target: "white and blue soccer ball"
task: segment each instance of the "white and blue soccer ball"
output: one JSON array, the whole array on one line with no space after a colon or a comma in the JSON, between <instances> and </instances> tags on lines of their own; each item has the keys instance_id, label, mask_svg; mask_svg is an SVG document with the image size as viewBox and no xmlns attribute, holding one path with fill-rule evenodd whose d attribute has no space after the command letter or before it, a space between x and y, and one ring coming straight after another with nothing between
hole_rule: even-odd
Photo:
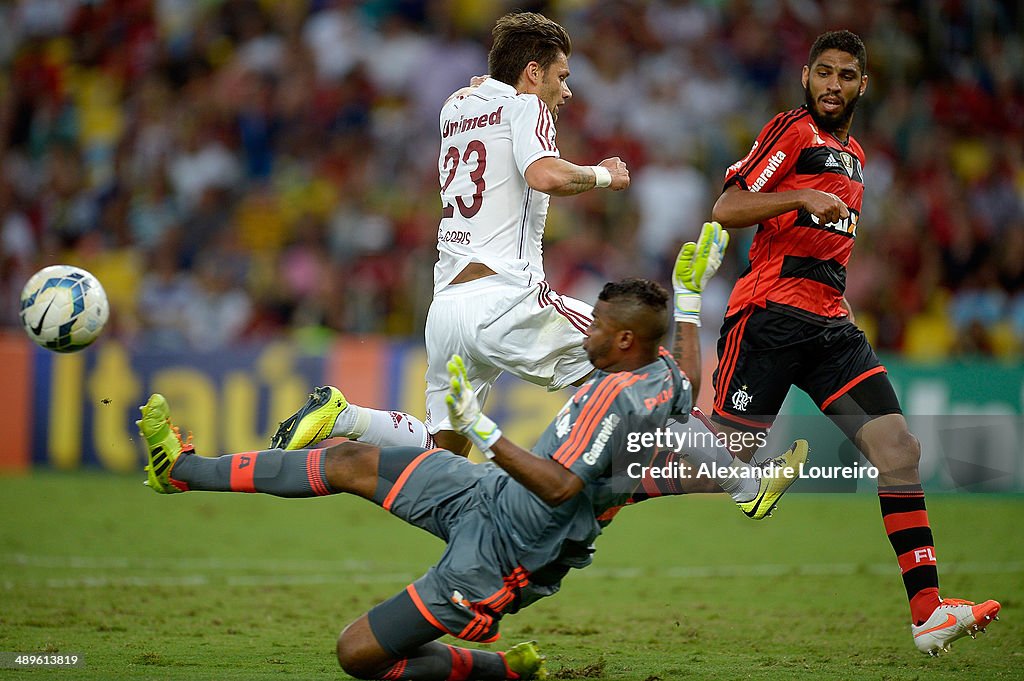
<instances>
[{"instance_id":1,"label":"white and blue soccer ball","mask_svg":"<svg viewBox=\"0 0 1024 681\"><path fill-rule=\"evenodd\" d=\"M20 303L20 320L27 334L36 344L53 351L67 353L78 351L93 343L101 332L109 317L109 306L106 294L99 281L88 271L69 265L53 265L40 270L29 279L22 291Z\"/></svg>"}]
</instances>

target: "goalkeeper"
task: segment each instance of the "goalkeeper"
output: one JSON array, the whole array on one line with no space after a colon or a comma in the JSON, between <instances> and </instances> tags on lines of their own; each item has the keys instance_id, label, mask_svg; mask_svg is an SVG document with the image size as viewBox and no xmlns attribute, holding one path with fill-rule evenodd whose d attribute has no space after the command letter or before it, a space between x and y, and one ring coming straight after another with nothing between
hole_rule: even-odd
<instances>
[{"instance_id":1,"label":"goalkeeper","mask_svg":"<svg viewBox=\"0 0 1024 681\"><path fill-rule=\"evenodd\" d=\"M778 480L780 474L788 465L797 468L807 457L804 449L791 454L785 462L769 458L759 469L733 456L723 448L704 415L694 407L689 422L673 424L672 429L687 446L682 452L667 451L659 454L652 468L681 470L678 459L685 459L691 470L710 471L712 479L646 478L634 501L670 494L725 490L749 518L760 519L766 517L793 480ZM406 413L376 410L349 403L337 387L325 386L315 389L305 405L282 423L270 446L288 450L309 448L330 437L343 437L381 446L413 445L428 448L435 446L421 421ZM700 326L701 294L707 282L718 270L729 242L729 234L717 223L704 223L698 241L684 244L677 257L673 272L675 332L672 351L691 383L694 403L700 390L701 366L699 342L693 327ZM544 343L543 338L531 338L529 342ZM580 334L580 345L584 345L586 334Z\"/></svg>"},{"instance_id":2,"label":"goalkeeper","mask_svg":"<svg viewBox=\"0 0 1024 681\"><path fill-rule=\"evenodd\" d=\"M630 434L656 432L673 414L685 419L691 408L691 385L674 358L659 345L668 330L667 293L655 282L635 279L606 284L600 295L583 346L595 369L593 376L570 398L530 452L502 436L499 426L481 412L460 356L451 357L448 417L492 462L478 465L445 450L408 447L381 448L356 441L300 452L275 449L209 458L197 456L190 445L181 443L163 396L151 395L138 422L149 452L148 483L156 492L207 491L259 492L285 497L312 497L345 492L361 496L448 542L442 557L422 577L347 626L337 641L337 657L344 670L357 678L422 679L494 679L545 678L544 660L531 642L501 653L450 646L435 641L444 634L479 643L496 641L501 617L556 591L569 568L583 568L591 562L591 545L616 508L627 502L638 482L621 473L632 463L649 464L654 453L650 448L629 454L625 445ZM677 347L689 348L679 359L697 355L697 332L691 320L698 302L685 292L678 298ZM695 287L714 271L714 258L700 256L696 247L679 275Z\"/></svg>"}]
</instances>

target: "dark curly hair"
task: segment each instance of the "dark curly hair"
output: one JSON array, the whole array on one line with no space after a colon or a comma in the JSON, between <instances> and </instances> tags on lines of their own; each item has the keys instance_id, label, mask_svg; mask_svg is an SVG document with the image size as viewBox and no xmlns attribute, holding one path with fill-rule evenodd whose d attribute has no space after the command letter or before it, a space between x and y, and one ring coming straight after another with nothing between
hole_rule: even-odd
<instances>
[{"instance_id":1,"label":"dark curly hair","mask_svg":"<svg viewBox=\"0 0 1024 681\"><path fill-rule=\"evenodd\" d=\"M838 30L824 33L817 37L810 50L807 63L808 66L813 66L818 56L823 52L830 49L835 49L852 55L857 61L862 75L866 72L867 55L865 45L858 35L847 30Z\"/></svg>"},{"instance_id":2,"label":"dark curly hair","mask_svg":"<svg viewBox=\"0 0 1024 681\"><path fill-rule=\"evenodd\" d=\"M607 282L598 297L599 300L611 302L624 297L632 298L637 302L649 307L664 311L669 298L667 291L659 284L651 280L636 278L629 278L616 282Z\"/></svg>"},{"instance_id":3,"label":"dark curly hair","mask_svg":"<svg viewBox=\"0 0 1024 681\"><path fill-rule=\"evenodd\" d=\"M599 295L598 300L616 305L622 312L615 315L619 322L632 329L637 336L649 341L658 341L664 337L668 330L667 304L670 296L661 285L651 280L635 278L629 278L620 281L607 283Z\"/></svg>"}]
</instances>

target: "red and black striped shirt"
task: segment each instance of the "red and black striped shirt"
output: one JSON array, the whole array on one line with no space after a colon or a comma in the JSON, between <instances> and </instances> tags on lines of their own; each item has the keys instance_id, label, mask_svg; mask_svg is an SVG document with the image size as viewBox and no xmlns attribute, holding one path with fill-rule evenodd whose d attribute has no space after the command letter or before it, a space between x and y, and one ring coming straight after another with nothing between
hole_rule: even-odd
<instances>
[{"instance_id":1,"label":"red and black striped shirt","mask_svg":"<svg viewBox=\"0 0 1024 681\"><path fill-rule=\"evenodd\" d=\"M752 192L779 192L805 188L811 188L834 194L844 201L850 212L849 218L824 225L804 209L787 212L759 224L750 251L750 266L739 278L730 297L727 315L734 315L750 305L765 307L772 302L785 312L787 308L801 316L829 319L843 317L847 314L841 303L845 288L846 270L853 248L864 189L863 169L865 161L863 149L851 135L845 144L826 131L820 131L805 106L776 115L762 130L748 155L726 170L725 187L735 185Z\"/></svg>"}]
</instances>

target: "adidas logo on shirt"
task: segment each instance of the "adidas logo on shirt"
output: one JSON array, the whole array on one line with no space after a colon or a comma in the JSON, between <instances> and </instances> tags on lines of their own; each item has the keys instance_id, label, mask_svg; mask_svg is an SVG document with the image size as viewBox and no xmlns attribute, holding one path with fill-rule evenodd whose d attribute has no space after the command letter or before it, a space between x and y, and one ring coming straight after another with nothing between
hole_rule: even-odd
<instances>
[{"instance_id":1,"label":"adidas logo on shirt","mask_svg":"<svg viewBox=\"0 0 1024 681\"><path fill-rule=\"evenodd\" d=\"M841 164L832 156L830 154L826 159L824 165L825 167L838 168L842 168Z\"/></svg>"}]
</instances>

